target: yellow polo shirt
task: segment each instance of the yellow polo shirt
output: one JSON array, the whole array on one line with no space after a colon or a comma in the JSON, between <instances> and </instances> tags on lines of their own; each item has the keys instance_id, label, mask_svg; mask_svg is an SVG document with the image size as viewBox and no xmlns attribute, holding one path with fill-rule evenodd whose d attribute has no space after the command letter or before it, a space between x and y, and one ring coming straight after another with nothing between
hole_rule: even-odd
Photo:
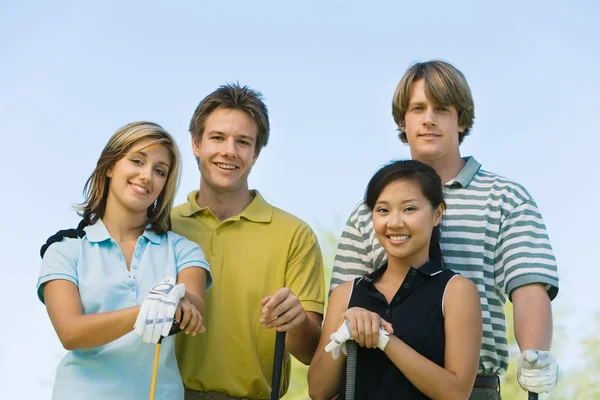
<instances>
[{"instance_id":1,"label":"yellow polo shirt","mask_svg":"<svg viewBox=\"0 0 600 400\"><path fill-rule=\"evenodd\" d=\"M261 299L284 287L290 288L298 297L305 310L323 314L325 296L322 255L316 236L308 225L296 217L267 203L257 191L251 191L255 199L241 213L219 223L209 208L200 208L196 202L197 190L188 195L187 202L173 209L171 216L173 231L199 244L203 250L211 269L213 284L205 299L204 324L207 331L194 337L183 334L177 335L176 354L184 385L187 389L220 392L231 396L266 399L270 396L276 330L266 328L258 321L262 314ZM290 356L286 351L280 396L287 391L290 373Z\"/></svg>"}]
</instances>

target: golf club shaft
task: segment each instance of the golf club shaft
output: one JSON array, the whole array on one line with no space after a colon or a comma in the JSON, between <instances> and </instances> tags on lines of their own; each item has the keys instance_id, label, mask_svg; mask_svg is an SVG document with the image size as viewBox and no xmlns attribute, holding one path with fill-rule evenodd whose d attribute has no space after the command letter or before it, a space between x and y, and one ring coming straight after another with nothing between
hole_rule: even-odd
<instances>
[{"instance_id":1,"label":"golf club shaft","mask_svg":"<svg viewBox=\"0 0 600 400\"><path fill-rule=\"evenodd\" d=\"M162 336L160 341L156 344L153 368L153 372L152 374L150 391L149 400L154 400L157 373L158 369L158 365L160 353L160 345L161 347Z\"/></svg>"},{"instance_id":2,"label":"golf club shaft","mask_svg":"<svg viewBox=\"0 0 600 400\"><path fill-rule=\"evenodd\" d=\"M282 369L282 365L284 360L285 340L286 332L277 332L276 336L274 357L273 372L272 381L271 400L276 400L279 398L281 378Z\"/></svg>"}]
</instances>

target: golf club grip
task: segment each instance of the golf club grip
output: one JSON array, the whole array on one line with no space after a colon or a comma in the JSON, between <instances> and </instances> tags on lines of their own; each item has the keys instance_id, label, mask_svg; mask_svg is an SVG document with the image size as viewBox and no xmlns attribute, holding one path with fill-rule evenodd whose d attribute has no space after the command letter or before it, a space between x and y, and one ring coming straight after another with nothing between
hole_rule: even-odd
<instances>
[{"instance_id":1,"label":"golf club grip","mask_svg":"<svg viewBox=\"0 0 600 400\"><path fill-rule=\"evenodd\" d=\"M357 368L357 343L353 340L348 340L346 342L347 354L346 363L346 367L345 400L354 400L355 398L356 366Z\"/></svg>"},{"instance_id":2,"label":"golf club grip","mask_svg":"<svg viewBox=\"0 0 600 400\"><path fill-rule=\"evenodd\" d=\"M177 321L173 321L173 323L169 332L169 336L176 334L182 331ZM163 336L161 336L158 342L160 345L165 337Z\"/></svg>"},{"instance_id":3,"label":"golf club grip","mask_svg":"<svg viewBox=\"0 0 600 400\"><path fill-rule=\"evenodd\" d=\"M538 393L529 392L528 395L528 400L538 400Z\"/></svg>"},{"instance_id":4,"label":"golf club grip","mask_svg":"<svg viewBox=\"0 0 600 400\"><path fill-rule=\"evenodd\" d=\"M272 387L270 399L275 400L279 399L281 379L282 368L284 359L285 341L286 332L277 332L276 335L273 370L272 383Z\"/></svg>"}]
</instances>

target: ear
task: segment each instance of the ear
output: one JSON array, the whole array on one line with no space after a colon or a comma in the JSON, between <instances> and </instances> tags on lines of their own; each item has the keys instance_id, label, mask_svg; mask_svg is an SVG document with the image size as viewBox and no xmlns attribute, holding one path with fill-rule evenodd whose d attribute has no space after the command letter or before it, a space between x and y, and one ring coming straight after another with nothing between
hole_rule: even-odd
<instances>
[{"instance_id":1,"label":"ear","mask_svg":"<svg viewBox=\"0 0 600 400\"><path fill-rule=\"evenodd\" d=\"M442 219L444 211L444 206L443 204L439 204L434 211L434 218L433 220L434 226L438 226L440 223Z\"/></svg>"},{"instance_id":2,"label":"ear","mask_svg":"<svg viewBox=\"0 0 600 400\"><path fill-rule=\"evenodd\" d=\"M109 168L106 173L106 175L108 178L112 178L112 168Z\"/></svg>"},{"instance_id":3,"label":"ear","mask_svg":"<svg viewBox=\"0 0 600 400\"><path fill-rule=\"evenodd\" d=\"M192 147L193 153L196 158L199 158L201 145L200 144L200 143L202 139L201 137L198 142L195 137L192 137Z\"/></svg>"}]
</instances>

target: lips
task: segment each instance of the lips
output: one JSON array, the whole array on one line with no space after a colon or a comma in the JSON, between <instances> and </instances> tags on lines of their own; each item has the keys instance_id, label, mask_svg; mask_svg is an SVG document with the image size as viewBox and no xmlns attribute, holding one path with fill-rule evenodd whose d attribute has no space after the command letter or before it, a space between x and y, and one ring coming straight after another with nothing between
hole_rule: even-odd
<instances>
[{"instance_id":1,"label":"lips","mask_svg":"<svg viewBox=\"0 0 600 400\"><path fill-rule=\"evenodd\" d=\"M410 235L389 235L387 236L390 240L395 241L404 241L409 239L410 237Z\"/></svg>"},{"instance_id":2,"label":"lips","mask_svg":"<svg viewBox=\"0 0 600 400\"><path fill-rule=\"evenodd\" d=\"M409 235L400 235L397 234L393 235L386 235L389 244L393 246L401 246L405 244L410 240L411 236Z\"/></svg>"},{"instance_id":3,"label":"lips","mask_svg":"<svg viewBox=\"0 0 600 400\"><path fill-rule=\"evenodd\" d=\"M145 195L149 194L149 190L143 186L131 183L129 183L132 190L136 193L140 195Z\"/></svg>"},{"instance_id":4,"label":"lips","mask_svg":"<svg viewBox=\"0 0 600 400\"><path fill-rule=\"evenodd\" d=\"M221 169L226 170L232 171L237 169L240 168L234 165L223 163L214 163L217 167Z\"/></svg>"}]
</instances>

